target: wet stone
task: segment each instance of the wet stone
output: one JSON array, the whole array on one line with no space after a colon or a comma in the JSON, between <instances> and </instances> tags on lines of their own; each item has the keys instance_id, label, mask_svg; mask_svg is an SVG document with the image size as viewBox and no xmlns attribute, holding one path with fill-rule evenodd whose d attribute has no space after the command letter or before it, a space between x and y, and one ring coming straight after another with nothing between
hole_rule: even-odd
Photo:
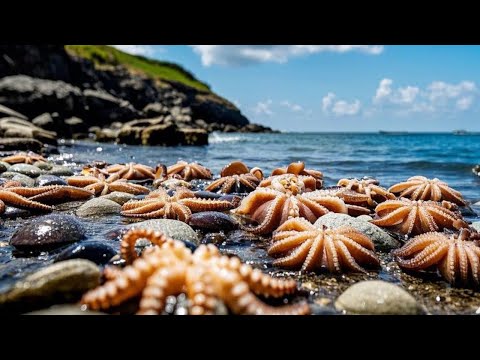
<instances>
[{"instance_id":1,"label":"wet stone","mask_svg":"<svg viewBox=\"0 0 480 360\"><path fill-rule=\"evenodd\" d=\"M59 165L55 165L47 172L51 175L62 176L73 176L74 174L74 172L69 168L65 166Z\"/></svg>"},{"instance_id":2,"label":"wet stone","mask_svg":"<svg viewBox=\"0 0 480 360\"><path fill-rule=\"evenodd\" d=\"M68 185L66 181L63 179L57 176L53 175L40 175L40 176L36 178L35 183L36 186L41 186L60 185Z\"/></svg>"},{"instance_id":3,"label":"wet stone","mask_svg":"<svg viewBox=\"0 0 480 360\"><path fill-rule=\"evenodd\" d=\"M26 313L23 315L107 315L106 313L85 309L82 305L70 304L66 304L62 305L55 305L51 307Z\"/></svg>"},{"instance_id":4,"label":"wet stone","mask_svg":"<svg viewBox=\"0 0 480 360\"><path fill-rule=\"evenodd\" d=\"M98 216L102 216L112 214L120 214L121 210L121 206L117 203L111 200L103 198L93 198L82 205L76 212L77 216L83 217Z\"/></svg>"},{"instance_id":5,"label":"wet stone","mask_svg":"<svg viewBox=\"0 0 480 360\"><path fill-rule=\"evenodd\" d=\"M17 229L10 240L10 244L14 246L18 249L29 249L33 248L37 249L50 248L56 247L81 240L85 237L85 227L74 216L61 214L51 214L39 217L27 222Z\"/></svg>"},{"instance_id":6,"label":"wet stone","mask_svg":"<svg viewBox=\"0 0 480 360\"><path fill-rule=\"evenodd\" d=\"M421 307L417 303L413 296L399 286L384 281L376 280L371 281L363 281L355 284L342 293L335 303L336 308L350 314L397 315L414 315L422 313Z\"/></svg>"},{"instance_id":7,"label":"wet stone","mask_svg":"<svg viewBox=\"0 0 480 360\"><path fill-rule=\"evenodd\" d=\"M189 241L197 246L199 245L199 240L197 235L195 231L187 224L177 220L167 219L154 219L128 225L126 229L135 228L150 229L155 231L159 231L164 233L168 236L176 240L185 241ZM140 240L137 244L141 242ZM146 241L146 239L145 242L150 243Z\"/></svg>"},{"instance_id":8,"label":"wet stone","mask_svg":"<svg viewBox=\"0 0 480 360\"><path fill-rule=\"evenodd\" d=\"M331 228L335 228L346 225L352 227L366 235L374 242L376 250L388 251L401 246L400 242L392 237L385 231L379 227L365 220L354 218L346 214L335 213L331 212L319 218L314 225L317 227L324 225Z\"/></svg>"},{"instance_id":9,"label":"wet stone","mask_svg":"<svg viewBox=\"0 0 480 360\"><path fill-rule=\"evenodd\" d=\"M224 213L220 212L212 211L193 213L189 220L188 224L194 228L205 230L217 231L222 230L227 232L232 230L238 227L238 223L228 215Z\"/></svg>"},{"instance_id":10,"label":"wet stone","mask_svg":"<svg viewBox=\"0 0 480 360\"><path fill-rule=\"evenodd\" d=\"M36 307L47 302L60 299L69 301L78 300L83 293L99 285L100 281L100 271L97 265L88 260L78 259L74 259L53 264L34 273L17 282L7 291L0 294L0 308L8 309L8 305L14 305L19 306L23 309L30 307Z\"/></svg>"},{"instance_id":11,"label":"wet stone","mask_svg":"<svg viewBox=\"0 0 480 360\"><path fill-rule=\"evenodd\" d=\"M207 233L203 238L202 237L201 244L212 244L217 245L222 243L226 241L227 239L226 235L224 233L220 232L221 233Z\"/></svg>"},{"instance_id":12,"label":"wet stone","mask_svg":"<svg viewBox=\"0 0 480 360\"><path fill-rule=\"evenodd\" d=\"M12 165L9 169L10 172L14 172L29 176L30 177L37 177L43 173L43 171L37 167L32 165L26 164L14 164L16 165Z\"/></svg>"},{"instance_id":13,"label":"wet stone","mask_svg":"<svg viewBox=\"0 0 480 360\"><path fill-rule=\"evenodd\" d=\"M476 221L478 222L473 222L471 225L473 228L480 232L480 221Z\"/></svg>"},{"instance_id":14,"label":"wet stone","mask_svg":"<svg viewBox=\"0 0 480 360\"><path fill-rule=\"evenodd\" d=\"M49 162L39 161L35 161L33 165L44 171L51 170L54 165L55 164L53 164Z\"/></svg>"},{"instance_id":15,"label":"wet stone","mask_svg":"<svg viewBox=\"0 0 480 360\"><path fill-rule=\"evenodd\" d=\"M122 205L135 197L133 196L135 195L123 192L113 192L106 195L102 196L101 197L101 198L110 200L115 202L120 205Z\"/></svg>"},{"instance_id":16,"label":"wet stone","mask_svg":"<svg viewBox=\"0 0 480 360\"><path fill-rule=\"evenodd\" d=\"M9 166L7 166L8 164L4 162L1 162L0 160L0 173L2 173L8 170Z\"/></svg>"},{"instance_id":17,"label":"wet stone","mask_svg":"<svg viewBox=\"0 0 480 360\"><path fill-rule=\"evenodd\" d=\"M98 241L83 241L76 244L69 246L65 249L55 256L55 262L63 261L71 259L84 259L89 260L93 262L98 265L103 265L109 262L110 259L118 253L113 247L109 245L104 242Z\"/></svg>"},{"instance_id":18,"label":"wet stone","mask_svg":"<svg viewBox=\"0 0 480 360\"><path fill-rule=\"evenodd\" d=\"M4 178L20 182L23 186L29 187L33 187L35 184L35 180L28 176L23 174L7 171L2 174L2 178Z\"/></svg>"}]
</instances>

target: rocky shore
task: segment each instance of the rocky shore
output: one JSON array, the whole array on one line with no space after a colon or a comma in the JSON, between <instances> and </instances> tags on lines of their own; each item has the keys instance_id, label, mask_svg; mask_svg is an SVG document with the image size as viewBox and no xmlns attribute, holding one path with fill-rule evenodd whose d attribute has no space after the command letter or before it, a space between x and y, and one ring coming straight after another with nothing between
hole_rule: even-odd
<instances>
[{"instance_id":1,"label":"rocky shore","mask_svg":"<svg viewBox=\"0 0 480 360\"><path fill-rule=\"evenodd\" d=\"M78 139L91 139L103 142L149 145L208 145L208 134L214 131L227 132L274 132L270 128L251 123L234 104L210 91L208 87L200 89L175 81L160 79L133 71L125 65L114 61L110 64L97 64L62 46L51 45L43 46L1 45L0 50L0 138L12 138L33 139L48 144L55 144L57 138ZM161 64L181 73L197 81L190 73L174 64Z\"/></svg>"}]
</instances>

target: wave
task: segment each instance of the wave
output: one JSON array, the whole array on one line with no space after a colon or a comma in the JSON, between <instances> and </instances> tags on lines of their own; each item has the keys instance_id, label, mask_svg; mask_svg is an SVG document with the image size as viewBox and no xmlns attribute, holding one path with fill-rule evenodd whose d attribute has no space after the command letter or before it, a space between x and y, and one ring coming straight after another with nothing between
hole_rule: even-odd
<instances>
[{"instance_id":1,"label":"wave","mask_svg":"<svg viewBox=\"0 0 480 360\"><path fill-rule=\"evenodd\" d=\"M211 133L209 137L209 143L213 144L218 143L232 143L243 142L247 142L248 140L240 136L219 134L217 133Z\"/></svg>"}]
</instances>

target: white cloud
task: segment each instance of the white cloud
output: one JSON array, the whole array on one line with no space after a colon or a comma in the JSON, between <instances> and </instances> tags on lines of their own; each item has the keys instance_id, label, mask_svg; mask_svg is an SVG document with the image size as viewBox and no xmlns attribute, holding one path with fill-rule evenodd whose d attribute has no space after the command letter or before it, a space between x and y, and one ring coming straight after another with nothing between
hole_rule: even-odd
<instances>
[{"instance_id":1,"label":"white cloud","mask_svg":"<svg viewBox=\"0 0 480 360\"><path fill-rule=\"evenodd\" d=\"M272 116L273 114L273 110L272 112L271 108L273 101L270 99L269 99L265 101L264 102L260 101L257 103L253 109L254 113L258 115L263 115Z\"/></svg>"},{"instance_id":2,"label":"white cloud","mask_svg":"<svg viewBox=\"0 0 480 360\"><path fill-rule=\"evenodd\" d=\"M151 55L154 53L154 49L152 46L148 45L111 45L114 47L120 50L130 54L137 55L142 55L146 56Z\"/></svg>"},{"instance_id":3,"label":"white cloud","mask_svg":"<svg viewBox=\"0 0 480 360\"><path fill-rule=\"evenodd\" d=\"M457 84L435 81L431 83L423 89L416 86L410 86L394 88L392 79L385 78L380 81L372 102L379 107L389 107L403 114L407 114L411 112L427 112L432 113L437 111L468 110L472 105L478 92L475 82L470 81L462 81Z\"/></svg>"},{"instance_id":4,"label":"white cloud","mask_svg":"<svg viewBox=\"0 0 480 360\"><path fill-rule=\"evenodd\" d=\"M288 101L283 101L279 104L282 106L284 106L290 109L291 111L296 112L300 112L304 111L303 107L297 104L292 103Z\"/></svg>"},{"instance_id":5,"label":"white cloud","mask_svg":"<svg viewBox=\"0 0 480 360\"><path fill-rule=\"evenodd\" d=\"M361 107L361 103L358 99L350 103L344 100L336 100L336 95L330 91L327 95L322 98L322 107L323 111L327 114L332 113L337 116L353 116L359 114Z\"/></svg>"},{"instance_id":6,"label":"white cloud","mask_svg":"<svg viewBox=\"0 0 480 360\"><path fill-rule=\"evenodd\" d=\"M287 62L289 58L324 52L346 53L354 51L366 54L377 55L383 52L384 47L381 45L191 45L195 53L199 54L203 65L208 66L215 64L220 65L241 65L270 62L282 63Z\"/></svg>"}]
</instances>

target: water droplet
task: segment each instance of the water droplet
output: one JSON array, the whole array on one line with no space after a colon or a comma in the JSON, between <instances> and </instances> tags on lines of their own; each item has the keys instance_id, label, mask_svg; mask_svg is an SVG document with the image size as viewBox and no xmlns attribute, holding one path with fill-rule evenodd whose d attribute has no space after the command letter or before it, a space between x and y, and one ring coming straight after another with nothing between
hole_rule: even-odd
<instances>
[{"instance_id":1,"label":"water droplet","mask_svg":"<svg viewBox=\"0 0 480 360\"><path fill-rule=\"evenodd\" d=\"M102 152L103 148L102 150L102 147L97 147L96 150L98 152Z\"/></svg>"}]
</instances>

